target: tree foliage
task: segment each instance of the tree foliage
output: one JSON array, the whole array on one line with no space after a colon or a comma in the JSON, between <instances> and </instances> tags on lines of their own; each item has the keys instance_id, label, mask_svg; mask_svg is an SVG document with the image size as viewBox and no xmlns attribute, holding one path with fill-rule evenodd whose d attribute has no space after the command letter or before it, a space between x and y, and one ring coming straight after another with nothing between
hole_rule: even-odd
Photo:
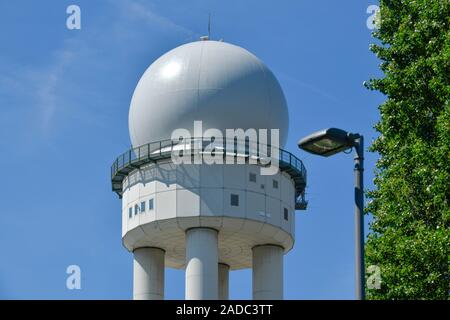
<instances>
[{"instance_id":1,"label":"tree foliage","mask_svg":"<svg viewBox=\"0 0 450 320\"><path fill-rule=\"evenodd\" d=\"M370 48L381 61L380 67L385 75L380 79L371 79L366 85L369 89L381 91L388 99L379 107L380 119L375 128L380 134L371 147L371 151L379 153L374 182L376 188L368 193L369 203L366 209L373 217L366 246L366 265L378 265L381 270L381 289L367 289L367 297L373 299L448 299L450 290L449 254L450 242L450 213L448 204L450 193L450 163L449 159L450 129L450 0L381 0L379 28L373 34L380 42Z\"/></svg>"}]
</instances>

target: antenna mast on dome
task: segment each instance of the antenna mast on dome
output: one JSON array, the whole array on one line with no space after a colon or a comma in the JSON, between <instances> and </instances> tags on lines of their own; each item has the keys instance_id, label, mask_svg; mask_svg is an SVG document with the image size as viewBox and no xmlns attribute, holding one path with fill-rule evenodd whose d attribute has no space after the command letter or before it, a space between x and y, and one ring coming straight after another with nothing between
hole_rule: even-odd
<instances>
[{"instance_id":1,"label":"antenna mast on dome","mask_svg":"<svg viewBox=\"0 0 450 320\"><path fill-rule=\"evenodd\" d=\"M211 39L211 15L209 12L208 21L208 39Z\"/></svg>"},{"instance_id":2,"label":"antenna mast on dome","mask_svg":"<svg viewBox=\"0 0 450 320\"><path fill-rule=\"evenodd\" d=\"M200 39L202 41L206 41L211 39L211 15L209 12L208 21L208 35L206 36L201 36Z\"/></svg>"}]
</instances>

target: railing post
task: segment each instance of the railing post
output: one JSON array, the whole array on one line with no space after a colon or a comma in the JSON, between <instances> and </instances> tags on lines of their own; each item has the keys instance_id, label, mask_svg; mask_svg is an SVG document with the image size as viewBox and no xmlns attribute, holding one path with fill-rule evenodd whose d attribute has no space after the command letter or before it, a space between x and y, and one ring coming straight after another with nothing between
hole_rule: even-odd
<instances>
[{"instance_id":1,"label":"railing post","mask_svg":"<svg viewBox=\"0 0 450 320\"><path fill-rule=\"evenodd\" d=\"M194 151L194 139L195 138L191 137L190 146L191 157L191 161L192 163L195 158Z\"/></svg>"}]
</instances>

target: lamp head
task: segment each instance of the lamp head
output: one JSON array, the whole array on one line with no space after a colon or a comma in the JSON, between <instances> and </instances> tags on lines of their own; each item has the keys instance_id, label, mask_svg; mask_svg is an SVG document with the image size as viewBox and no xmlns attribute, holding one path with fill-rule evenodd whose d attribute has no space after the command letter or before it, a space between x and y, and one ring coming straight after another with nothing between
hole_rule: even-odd
<instances>
[{"instance_id":1,"label":"lamp head","mask_svg":"<svg viewBox=\"0 0 450 320\"><path fill-rule=\"evenodd\" d=\"M358 135L350 134L343 130L335 128L327 128L314 133L300 140L298 143L298 147L310 153L318 155L327 157L335 154L345 150L354 146L355 144L354 140L359 137Z\"/></svg>"}]
</instances>

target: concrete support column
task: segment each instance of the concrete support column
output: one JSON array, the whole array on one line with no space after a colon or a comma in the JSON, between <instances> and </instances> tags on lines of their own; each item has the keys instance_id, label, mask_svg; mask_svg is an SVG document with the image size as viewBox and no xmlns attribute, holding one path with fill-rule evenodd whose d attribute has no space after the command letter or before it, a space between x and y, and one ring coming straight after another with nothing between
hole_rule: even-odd
<instances>
[{"instance_id":1,"label":"concrete support column","mask_svg":"<svg viewBox=\"0 0 450 320\"><path fill-rule=\"evenodd\" d=\"M230 267L227 264L219 263L218 268L218 298L220 300L228 300L229 298L229 271Z\"/></svg>"},{"instance_id":2,"label":"concrete support column","mask_svg":"<svg viewBox=\"0 0 450 320\"><path fill-rule=\"evenodd\" d=\"M186 300L218 300L218 232L212 228L194 228L186 230L186 275L185 296Z\"/></svg>"},{"instance_id":3,"label":"concrete support column","mask_svg":"<svg viewBox=\"0 0 450 320\"><path fill-rule=\"evenodd\" d=\"M133 299L136 300L160 300L164 299L164 265L165 251L158 248L139 248L134 251L134 260Z\"/></svg>"},{"instance_id":4,"label":"concrete support column","mask_svg":"<svg viewBox=\"0 0 450 320\"><path fill-rule=\"evenodd\" d=\"M260 246L255 246L252 250L253 259L252 262L253 272L252 276L253 296L254 300L283 300L283 260L284 250L282 247L275 245L262 245Z\"/></svg>"}]
</instances>

